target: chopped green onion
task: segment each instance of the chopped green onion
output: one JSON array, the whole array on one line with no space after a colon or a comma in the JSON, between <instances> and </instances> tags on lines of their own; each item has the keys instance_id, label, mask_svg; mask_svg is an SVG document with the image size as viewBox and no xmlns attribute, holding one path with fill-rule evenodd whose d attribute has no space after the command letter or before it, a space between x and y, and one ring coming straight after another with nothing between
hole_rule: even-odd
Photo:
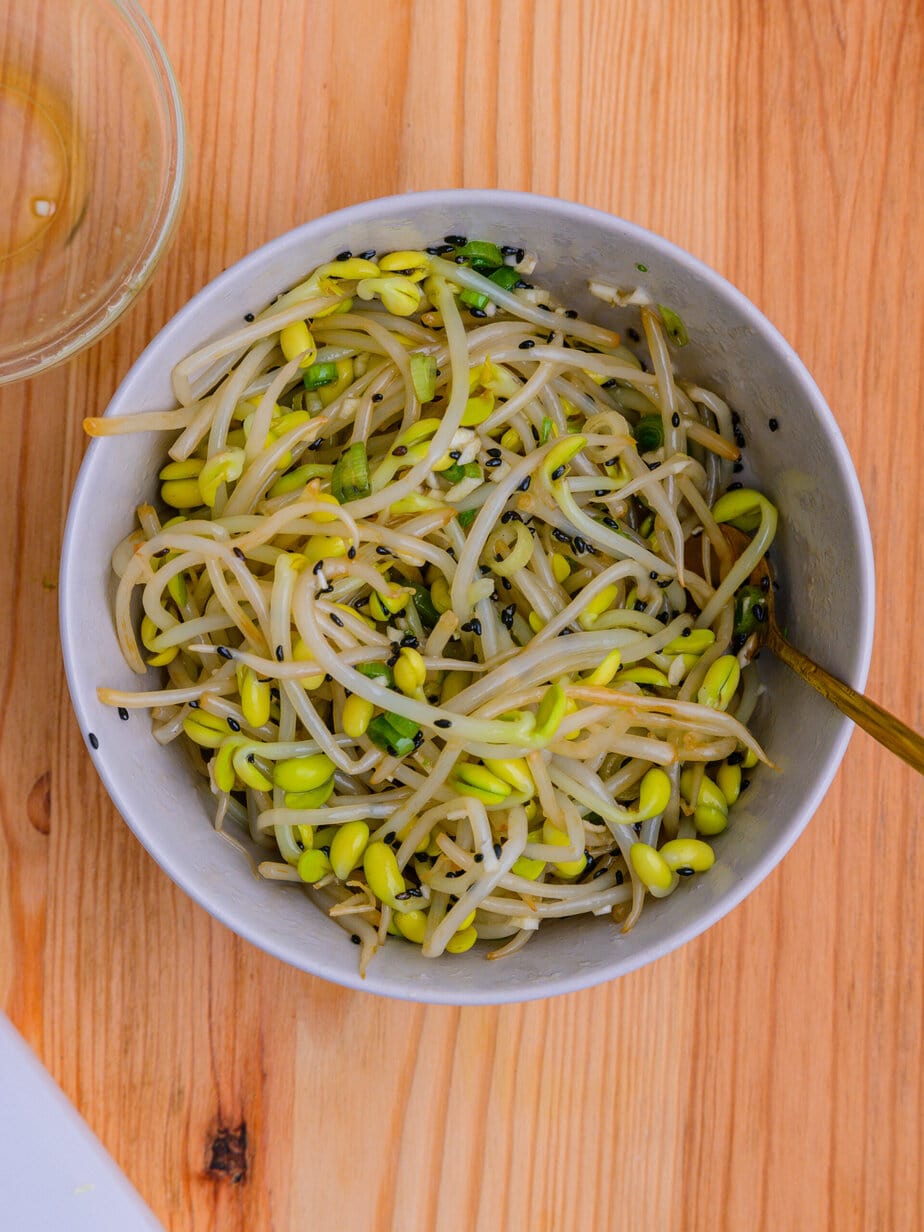
<instances>
[{"instance_id":1,"label":"chopped green onion","mask_svg":"<svg viewBox=\"0 0 924 1232\"><path fill-rule=\"evenodd\" d=\"M391 712L386 712L384 716L390 724L400 735L412 738L418 734L419 730L419 726L413 721L401 715Z\"/></svg>"},{"instance_id":2,"label":"chopped green onion","mask_svg":"<svg viewBox=\"0 0 924 1232\"><path fill-rule=\"evenodd\" d=\"M352 444L347 448L335 465L331 477L331 494L341 503L364 498L370 494L369 470L365 444L361 441Z\"/></svg>"},{"instance_id":3,"label":"chopped green onion","mask_svg":"<svg viewBox=\"0 0 924 1232\"><path fill-rule=\"evenodd\" d=\"M452 484L457 483L465 477L465 473L463 467L456 463L454 463L440 472L441 477L445 478Z\"/></svg>"},{"instance_id":4,"label":"chopped green onion","mask_svg":"<svg viewBox=\"0 0 924 1232\"><path fill-rule=\"evenodd\" d=\"M505 290L512 290L520 279L520 275L516 270L509 266L504 265L499 268L489 275L490 280L500 287Z\"/></svg>"},{"instance_id":5,"label":"chopped green onion","mask_svg":"<svg viewBox=\"0 0 924 1232\"><path fill-rule=\"evenodd\" d=\"M458 255L495 267L503 265L503 256L498 246L490 241L471 240L458 250Z\"/></svg>"},{"instance_id":6,"label":"chopped green onion","mask_svg":"<svg viewBox=\"0 0 924 1232\"><path fill-rule=\"evenodd\" d=\"M433 603L429 590L419 584L414 586L413 604L424 626L431 628L438 622L439 614Z\"/></svg>"},{"instance_id":7,"label":"chopped green onion","mask_svg":"<svg viewBox=\"0 0 924 1232\"><path fill-rule=\"evenodd\" d=\"M632 431L637 443L639 452L644 453L654 450L662 446L664 441L662 421L659 415L644 416L636 425Z\"/></svg>"},{"instance_id":8,"label":"chopped green onion","mask_svg":"<svg viewBox=\"0 0 924 1232\"><path fill-rule=\"evenodd\" d=\"M305 371L303 377L303 383L306 390L315 390L322 386L335 382L338 378L336 362L317 362L310 365Z\"/></svg>"},{"instance_id":9,"label":"chopped green onion","mask_svg":"<svg viewBox=\"0 0 924 1232\"><path fill-rule=\"evenodd\" d=\"M681 347L688 344L689 338L683 322L679 315L671 309L663 305L658 305L658 309L670 337L674 344Z\"/></svg>"},{"instance_id":10,"label":"chopped green onion","mask_svg":"<svg viewBox=\"0 0 924 1232\"><path fill-rule=\"evenodd\" d=\"M429 402L434 397L436 385L437 364L434 356L418 353L410 355L410 372L416 396L421 403Z\"/></svg>"},{"instance_id":11,"label":"chopped green onion","mask_svg":"<svg viewBox=\"0 0 924 1232\"><path fill-rule=\"evenodd\" d=\"M369 723L366 732L372 743L393 756L403 757L412 752L416 746L414 736L419 730L416 725L407 720L401 719L401 724L407 724L414 729L414 735L404 734L393 722L401 717L389 712L375 716Z\"/></svg>"},{"instance_id":12,"label":"chopped green onion","mask_svg":"<svg viewBox=\"0 0 924 1232\"><path fill-rule=\"evenodd\" d=\"M469 478L482 478L482 471L480 465L476 462L471 462L464 465L462 469L464 477Z\"/></svg>"},{"instance_id":13,"label":"chopped green onion","mask_svg":"<svg viewBox=\"0 0 924 1232\"><path fill-rule=\"evenodd\" d=\"M463 511L458 514L458 522L463 529L466 529L470 527L474 520L476 515L476 510L471 509Z\"/></svg>"},{"instance_id":14,"label":"chopped green onion","mask_svg":"<svg viewBox=\"0 0 924 1232\"><path fill-rule=\"evenodd\" d=\"M476 291L468 290L463 290L459 296L460 302L470 308L482 310L486 307L489 302L488 296Z\"/></svg>"},{"instance_id":15,"label":"chopped green onion","mask_svg":"<svg viewBox=\"0 0 924 1232\"><path fill-rule=\"evenodd\" d=\"M370 679L383 679L387 685L392 686L393 680L391 669L383 662L364 662L356 665L356 671Z\"/></svg>"},{"instance_id":16,"label":"chopped green onion","mask_svg":"<svg viewBox=\"0 0 924 1232\"><path fill-rule=\"evenodd\" d=\"M737 635L747 637L755 631L761 621L766 619L766 597L759 587L746 585L740 588L736 595L735 602L735 611L733 632ZM762 608L759 614L755 609Z\"/></svg>"},{"instance_id":17,"label":"chopped green onion","mask_svg":"<svg viewBox=\"0 0 924 1232\"><path fill-rule=\"evenodd\" d=\"M546 444L552 436L553 426L552 420L547 416L542 418L540 434L540 445Z\"/></svg>"}]
</instances>

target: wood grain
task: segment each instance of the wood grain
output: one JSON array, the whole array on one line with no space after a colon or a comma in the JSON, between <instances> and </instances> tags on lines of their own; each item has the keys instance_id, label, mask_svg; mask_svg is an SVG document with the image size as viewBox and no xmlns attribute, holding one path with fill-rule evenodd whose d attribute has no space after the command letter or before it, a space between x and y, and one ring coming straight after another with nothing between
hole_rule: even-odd
<instances>
[{"instance_id":1,"label":"wood grain","mask_svg":"<svg viewBox=\"0 0 924 1232\"><path fill-rule=\"evenodd\" d=\"M780 869L726 920L679 952L610 986L526 1007L458 1011L373 1000L295 973L233 937L175 889L120 823L87 761L66 696L58 648L55 579L67 498L83 451L80 418L103 408L138 351L196 288L258 243L319 212L386 192L456 185L535 189L602 207L656 229L717 267L762 308L802 354L837 416L860 474L876 545L879 627L869 692L924 728L922 404L922 11L916 0L809 0L616 3L605 0L197 0L150 0L148 7L178 72L191 134L190 194L176 243L138 305L103 342L64 369L1 392L0 497L6 539L0 574L0 1000L168 1229L385 1231L638 1229L911 1232L923 1218L921 779L858 732L820 813Z\"/></svg>"}]
</instances>

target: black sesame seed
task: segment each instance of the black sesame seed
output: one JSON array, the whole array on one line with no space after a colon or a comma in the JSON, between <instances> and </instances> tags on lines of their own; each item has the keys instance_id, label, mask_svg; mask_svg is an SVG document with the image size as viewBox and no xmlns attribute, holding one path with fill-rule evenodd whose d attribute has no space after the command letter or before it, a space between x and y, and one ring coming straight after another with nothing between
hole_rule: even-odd
<instances>
[{"instance_id":1,"label":"black sesame seed","mask_svg":"<svg viewBox=\"0 0 924 1232\"><path fill-rule=\"evenodd\" d=\"M410 892L406 890L395 895L395 899L398 901L407 901L411 897Z\"/></svg>"},{"instance_id":2,"label":"black sesame seed","mask_svg":"<svg viewBox=\"0 0 924 1232\"><path fill-rule=\"evenodd\" d=\"M533 285L521 279L515 284L515 289L533 289Z\"/></svg>"},{"instance_id":3,"label":"black sesame seed","mask_svg":"<svg viewBox=\"0 0 924 1232\"><path fill-rule=\"evenodd\" d=\"M452 727L452 723L451 720L445 719L438 719L434 721L434 726L443 729L448 729Z\"/></svg>"},{"instance_id":4,"label":"black sesame seed","mask_svg":"<svg viewBox=\"0 0 924 1232\"><path fill-rule=\"evenodd\" d=\"M735 462L733 465L733 473L741 473L744 468L742 462Z\"/></svg>"},{"instance_id":5,"label":"black sesame seed","mask_svg":"<svg viewBox=\"0 0 924 1232\"><path fill-rule=\"evenodd\" d=\"M323 845L319 850L329 858L330 854L330 845Z\"/></svg>"},{"instance_id":6,"label":"black sesame seed","mask_svg":"<svg viewBox=\"0 0 924 1232\"><path fill-rule=\"evenodd\" d=\"M761 584L760 582L761 590L765 593L769 592L770 587L770 579L769 575L765 574L761 579Z\"/></svg>"},{"instance_id":7,"label":"black sesame seed","mask_svg":"<svg viewBox=\"0 0 924 1232\"><path fill-rule=\"evenodd\" d=\"M190 709L196 710L200 708L200 704L197 700L193 700L188 703Z\"/></svg>"},{"instance_id":8,"label":"black sesame seed","mask_svg":"<svg viewBox=\"0 0 924 1232\"><path fill-rule=\"evenodd\" d=\"M515 605L511 604L503 609L500 616L501 622L505 628L509 629L512 627L516 610Z\"/></svg>"},{"instance_id":9,"label":"black sesame seed","mask_svg":"<svg viewBox=\"0 0 924 1232\"><path fill-rule=\"evenodd\" d=\"M318 439L310 443L308 447L310 451L315 451L319 450L323 447L324 443L323 438L318 438Z\"/></svg>"},{"instance_id":10,"label":"black sesame seed","mask_svg":"<svg viewBox=\"0 0 924 1232\"><path fill-rule=\"evenodd\" d=\"M734 434L735 443L740 448L744 448L746 444L746 441L744 436L740 429L735 429Z\"/></svg>"},{"instance_id":11,"label":"black sesame seed","mask_svg":"<svg viewBox=\"0 0 924 1232\"><path fill-rule=\"evenodd\" d=\"M743 778L741 782L741 791L745 790L751 785L751 780L747 778Z\"/></svg>"},{"instance_id":12,"label":"black sesame seed","mask_svg":"<svg viewBox=\"0 0 924 1232\"><path fill-rule=\"evenodd\" d=\"M566 318L571 319L576 319L578 314L576 310L571 309L567 309L564 314Z\"/></svg>"},{"instance_id":13,"label":"black sesame seed","mask_svg":"<svg viewBox=\"0 0 924 1232\"><path fill-rule=\"evenodd\" d=\"M671 421L672 425L675 428L680 426L680 416L678 412L673 412Z\"/></svg>"},{"instance_id":14,"label":"black sesame seed","mask_svg":"<svg viewBox=\"0 0 924 1232\"><path fill-rule=\"evenodd\" d=\"M659 622L666 625L670 619L670 613L665 611L658 614L656 618Z\"/></svg>"},{"instance_id":15,"label":"black sesame seed","mask_svg":"<svg viewBox=\"0 0 924 1232\"><path fill-rule=\"evenodd\" d=\"M233 554L238 558L242 560L246 560L245 554L239 547L235 546L233 549Z\"/></svg>"},{"instance_id":16,"label":"black sesame seed","mask_svg":"<svg viewBox=\"0 0 924 1232\"><path fill-rule=\"evenodd\" d=\"M518 486L518 490L524 492L528 490L530 486L531 480L531 476L526 476L522 482Z\"/></svg>"},{"instance_id":17,"label":"black sesame seed","mask_svg":"<svg viewBox=\"0 0 924 1232\"><path fill-rule=\"evenodd\" d=\"M479 319L487 317L487 313L483 308L472 307L469 310L471 316Z\"/></svg>"},{"instance_id":18,"label":"black sesame seed","mask_svg":"<svg viewBox=\"0 0 924 1232\"><path fill-rule=\"evenodd\" d=\"M575 536L573 540L573 545L574 549L577 554L582 554L586 552L588 546L585 540L579 536Z\"/></svg>"},{"instance_id":19,"label":"black sesame seed","mask_svg":"<svg viewBox=\"0 0 924 1232\"><path fill-rule=\"evenodd\" d=\"M358 934L351 934L350 941L355 945L361 945L361 940Z\"/></svg>"},{"instance_id":20,"label":"black sesame seed","mask_svg":"<svg viewBox=\"0 0 924 1232\"><path fill-rule=\"evenodd\" d=\"M501 457L502 452L500 448L495 446L487 449L486 452L490 457Z\"/></svg>"},{"instance_id":21,"label":"black sesame seed","mask_svg":"<svg viewBox=\"0 0 924 1232\"><path fill-rule=\"evenodd\" d=\"M493 844L493 850L496 857L500 858L502 851L502 846L498 843Z\"/></svg>"},{"instance_id":22,"label":"black sesame seed","mask_svg":"<svg viewBox=\"0 0 924 1232\"><path fill-rule=\"evenodd\" d=\"M360 259L372 261L376 254L376 250L367 250L359 254Z\"/></svg>"},{"instance_id":23,"label":"black sesame seed","mask_svg":"<svg viewBox=\"0 0 924 1232\"><path fill-rule=\"evenodd\" d=\"M252 323L255 319L254 313L247 313L244 317L245 322Z\"/></svg>"},{"instance_id":24,"label":"black sesame seed","mask_svg":"<svg viewBox=\"0 0 924 1232\"><path fill-rule=\"evenodd\" d=\"M735 751L727 756L727 764L732 766L740 764L743 760L744 754L739 751Z\"/></svg>"},{"instance_id":25,"label":"black sesame seed","mask_svg":"<svg viewBox=\"0 0 924 1232\"><path fill-rule=\"evenodd\" d=\"M691 635L692 631L691 627L689 626L683 629L681 635L683 637L688 637Z\"/></svg>"},{"instance_id":26,"label":"black sesame seed","mask_svg":"<svg viewBox=\"0 0 924 1232\"><path fill-rule=\"evenodd\" d=\"M767 617L766 605L759 603L753 606L751 610L754 617L759 623L763 623Z\"/></svg>"},{"instance_id":27,"label":"black sesame seed","mask_svg":"<svg viewBox=\"0 0 924 1232\"><path fill-rule=\"evenodd\" d=\"M635 601L634 608L635 611L640 612L645 610L646 604L640 599Z\"/></svg>"},{"instance_id":28,"label":"black sesame seed","mask_svg":"<svg viewBox=\"0 0 924 1232\"><path fill-rule=\"evenodd\" d=\"M443 237L445 244L455 247L464 247L467 242L467 237L463 235L448 234Z\"/></svg>"},{"instance_id":29,"label":"black sesame seed","mask_svg":"<svg viewBox=\"0 0 924 1232\"><path fill-rule=\"evenodd\" d=\"M240 732L241 726L234 718L229 716L226 721L229 728L232 732Z\"/></svg>"},{"instance_id":30,"label":"black sesame seed","mask_svg":"<svg viewBox=\"0 0 924 1232\"><path fill-rule=\"evenodd\" d=\"M411 633L407 633L402 638L400 642L401 647L417 648L419 645L419 641L417 637Z\"/></svg>"},{"instance_id":31,"label":"black sesame seed","mask_svg":"<svg viewBox=\"0 0 924 1232\"><path fill-rule=\"evenodd\" d=\"M615 876L615 884L618 886L622 885L624 881L624 876L621 870L617 870Z\"/></svg>"},{"instance_id":32,"label":"black sesame seed","mask_svg":"<svg viewBox=\"0 0 924 1232\"><path fill-rule=\"evenodd\" d=\"M386 556L391 555L391 551L386 547L380 545L376 547L376 553L381 556Z\"/></svg>"},{"instance_id":33,"label":"black sesame seed","mask_svg":"<svg viewBox=\"0 0 924 1232\"><path fill-rule=\"evenodd\" d=\"M502 458L493 457L486 460L484 464L486 469L491 469L499 467L504 464Z\"/></svg>"},{"instance_id":34,"label":"black sesame seed","mask_svg":"<svg viewBox=\"0 0 924 1232\"><path fill-rule=\"evenodd\" d=\"M739 490L743 488L743 483L736 481L728 485L728 491L732 491Z\"/></svg>"},{"instance_id":35,"label":"black sesame seed","mask_svg":"<svg viewBox=\"0 0 924 1232\"><path fill-rule=\"evenodd\" d=\"M169 548L164 548L152 554L154 559L158 559L168 556L171 549Z\"/></svg>"},{"instance_id":36,"label":"black sesame seed","mask_svg":"<svg viewBox=\"0 0 924 1232\"><path fill-rule=\"evenodd\" d=\"M88 735L88 741L92 749L97 750L99 747L99 741L97 736L91 731Z\"/></svg>"},{"instance_id":37,"label":"black sesame seed","mask_svg":"<svg viewBox=\"0 0 924 1232\"><path fill-rule=\"evenodd\" d=\"M385 396L381 393L377 393L372 395L371 401L376 403L382 401Z\"/></svg>"},{"instance_id":38,"label":"black sesame seed","mask_svg":"<svg viewBox=\"0 0 924 1232\"><path fill-rule=\"evenodd\" d=\"M343 628L343 621L339 616L334 613L330 613L330 618L333 623L338 627Z\"/></svg>"},{"instance_id":39,"label":"black sesame seed","mask_svg":"<svg viewBox=\"0 0 924 1232\"><path fill-rule=\"evenodd\" d=\"M629 327L626 332L629 338L633 341L637 343L641 340L639 332L633 327Z\"/></svg>"},{"instance_id":40,"label":"black sesame seed","mask_svg":"<svg viewBox=\"0 0 924 1232\"><path fill-rule=\"evenodd\" d=\"M508 579L504 577L501 578L501 583L504 589L508 591L512 589L512 585Z\"/></svg>"},{"instance_id":41,"label":"black sesame seed","mask_svg":"<svg viewBox=\"0 0 924 1232\"><path fill-rule=\"evenodd\" d=\"M482 863L484 859L484 856L482 852L478 852L474 854L473 859L475 863Z\"/></svg>"},{"instance_id":42,"label":"black sesame seed","mask_svg":"<svg viewBox=\"0 0 924 1232\"><path fill-rule=\"evenodd\" d=\"M614 387L617 382L615 378L610 378L602 383L601 388L608 390Z\"/></svg>"},{"instance_id":43,"label":"black sesame seed","mask_svg":"<svg viewBox=\"0 0 924 1232\"><path fill-rule=\"evenodd\" d=\"M548 312L552 311L551 307L547 304L541 302L538 306L540 310L543 310Z\"/></svg>"},{"instance_id":44,"label":"black sesame seed","mask_svg":"<svg viewBox=\"0 0 924 1232\"><path fill-rule=\"evenodd\" d=\"M535 340L527 338L522 341L519 345L519 349L527 350L535 347Z\"/></svg>"},{"instance_id":45,"label":"black sesame seed","mask_svg":"<svg viewBox=\"0 0 924 1232\"><path fill-rule=\"evenodd\" d=\"M275 657L278 662L282 662L284 659L284 651L282 645L277 645L275 649Z\"/></svg>"},{"instance_id":46,"label":"black sesame seed","mask_svg":"<svg viewBox=\"0 0 924 1232\"><path fill-rule=\"evenodd\" d=\"M345 250L339 253L338 253L335 259L339 262L344 262L352 258L352 254L349 250Z\"/></svg>"},{"instance_id":47,"label":"black sesame seed","mask_svg":"<svg viewBox=\"0 0 924 1232\"><path fill-rule=\"evenodd\" d=\"M119 706L118 711L118 715L121 721L128 721L129 717L129 711L124 707Z\"/></svg>"},{"instance_id":48,"label":"black sesame seed","mask_svg":"<svg viewBox=\"0 0 924 1232\"><path fill-rule=\"evenodd\" d=\"M218 655L222 658L228 660L232 659L232 653L226 646L218 646L216 649Z\"/></svg>"},{"instance_id":49,"label":"black sesame seed","mask_svg":"<svg viewBox=\"0 0 924 1232\"><path fill-rule=\"evenodd\" d=\"M771 432L776 432L779 427L779 422L775 417L771 417L768 422L768 427Z\"/></svg>"},{"instance_id":50,"label":"black sesame seed","mask_svg":"<svg viewBox=\"0 0 924 1232\"><path fill-rule=\"evenodd\" d=\"M550 477L552 481L556 481L564 475L566 471L566 465L561 465L552 472Z\"/></svg>"},{"instance_id":51,"label":"black sesame seed","mask_svg":"<svg viewBox=\"0 0 924 1232\"><path fill-rule=\"evenodd\" d=\"M553 538L560 542L571 544L571 537L564 532L557 528L553 528L551 533Z\"/></svg>"},{"instance_id":52,"label":"black sesame seed","mask_svg":"<svg viewBox=\"0 0 924 1232\"><path fill-rule=\"evenodd\" d=\"M393 456L397 457L401 457L405 456L408 452L408 448L403 445L398 445L393 448L392 452Z\"/></svg>"},{"instance_id":53,"label":"black sesame seed","mask_svg":"<svg viewBox=\"0 0 924 1232\"><path fill-rule=\"evenodd\" d=\"M675 870L679 876L685 877L694 876L694 871L692 868L684 866L686 867L680 867Z\"/></svg>"}]
</instances>

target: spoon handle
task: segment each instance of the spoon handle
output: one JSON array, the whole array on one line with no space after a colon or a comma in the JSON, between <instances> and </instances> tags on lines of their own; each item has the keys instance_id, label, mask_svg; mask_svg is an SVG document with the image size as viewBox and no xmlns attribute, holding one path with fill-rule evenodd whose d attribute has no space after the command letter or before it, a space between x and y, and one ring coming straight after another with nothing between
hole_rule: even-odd
<instances>
[{"instance_id":1,"label":"spoon handle","mask_svg":"<svg viewBox=\"0 0 924 1232\"><path fill-rule=\"evenodd\" d=\"M924 775L924 738L893 715L828 672L785 640L778 630L773 628L768 647L785 663L848 717L889 750L903 759L920 773Z\"/></svg>"}]
</instances>

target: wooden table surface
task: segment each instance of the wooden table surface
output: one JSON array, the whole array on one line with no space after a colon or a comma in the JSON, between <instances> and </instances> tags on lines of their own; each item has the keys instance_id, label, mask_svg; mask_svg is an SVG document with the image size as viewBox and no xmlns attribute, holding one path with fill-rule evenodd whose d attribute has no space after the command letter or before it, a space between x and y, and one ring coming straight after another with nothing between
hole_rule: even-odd
<instances>
[{"instance_id":1,"label":"wooden table surface","mask_svg":"<svg viewBox=\"0 0 924 1232\"><path fill-rule=\"evenodd\" d=\"M668 236L734 281L795 344L834 410L860 475L875 540L879 621L869 692L924 727L922 299L922 10L914 0L469 0L148 0L178 74L191 136L189 197L174 246L139 303L104 341L64 368L1 392L0 498L5 536L0 565L0 1001L165 1225L172 1230L520 1230L898 1231L922 1227L922 1006L921 779L858 732L818 816L780 868L724 922L668 958L606 987L522 1007L459 1010L381 1001L301 975L232 936L177 890L123 826L90 766L68 703L58 645L55 581L67 499L83 452L81 416L101 411L140 349L196 289L251 248L303 220L362 199L412 188L498 186L558 195L612 211Z\"/></svg>"}]
</instances>

